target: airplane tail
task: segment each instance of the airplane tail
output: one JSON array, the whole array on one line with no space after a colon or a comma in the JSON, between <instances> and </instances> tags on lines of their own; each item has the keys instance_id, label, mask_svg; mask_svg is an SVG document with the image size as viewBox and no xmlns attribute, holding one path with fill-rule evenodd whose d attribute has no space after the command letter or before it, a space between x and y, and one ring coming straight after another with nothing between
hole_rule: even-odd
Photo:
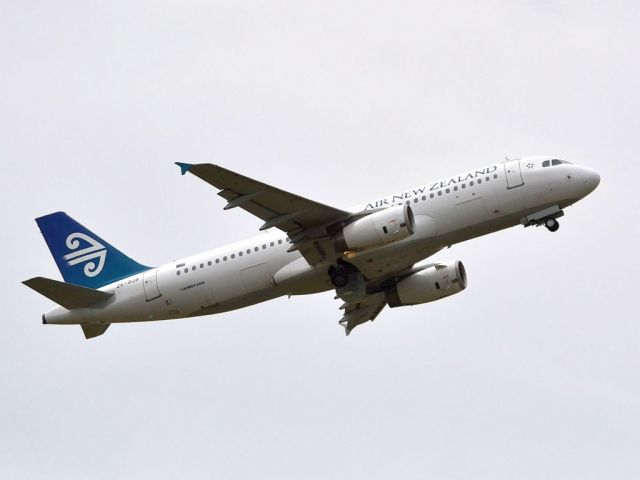
<instances>
[{"instance_id":1,"label":"airplane tail","mask_svg":"<svg viewBox=\"0 0 640 480\"><path fill-rule=\"evenodd\" d=\"M22 283L68 310L91 307L89 308L95 308L105 304L108 300L114 296L114 292L105 292L95 289L84 287L42 277L36 277L22 282ZM87 339L102 335L111 324L95 324L88 323L80 325ZM49 323L46 317L46 313L42 317L43 324Z\"/></svg>"},{"instance_id":2,"label":"airplane tail","mask_svg":"<svg viewBox=\"0 0 640 480\"><path fill-rule=\"evenodd\" d=\"M36 221L65 282L84 287L95 289L129 276L151 269L136 262L62 212L57 212L36 219Z\"/></svg>"}]
</instances>

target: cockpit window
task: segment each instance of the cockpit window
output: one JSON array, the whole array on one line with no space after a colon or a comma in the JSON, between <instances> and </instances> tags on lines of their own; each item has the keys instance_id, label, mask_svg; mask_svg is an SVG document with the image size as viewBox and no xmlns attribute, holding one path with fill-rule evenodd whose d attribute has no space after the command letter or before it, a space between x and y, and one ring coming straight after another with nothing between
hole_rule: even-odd
<instances>
[{"instance_id":1,"label":"cockpit window","mask_svg":"<svg viewBox=\"0 0 640 480\"><path fill-rule=\"evenodd\" d=\"M542 166L545 167L554 166L564 164L571 164L570 162L563 160L557 159L553 159L551 160L546 160L542 162Z\"/></svg>"}]
</instances>

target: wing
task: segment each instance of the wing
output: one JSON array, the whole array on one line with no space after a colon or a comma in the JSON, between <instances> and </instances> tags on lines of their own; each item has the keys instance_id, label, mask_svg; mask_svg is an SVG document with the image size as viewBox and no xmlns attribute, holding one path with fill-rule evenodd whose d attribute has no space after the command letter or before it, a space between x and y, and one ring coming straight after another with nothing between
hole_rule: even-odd
<instances>
[{"instance_id":1,"label":"wing","mask_svg":"<svg viewBox=\"0 0 640 480\"><path fill-rule=\"evenodd\" d=\"M387 303L384 294L382 292L368 295L362 301L355 303L346 303L341 307L345 312L343 317L339 322L345 329L347 337L355 327L369 321L373 321L384 308Z\"/></svg>"},{"instance_id":2,"label":"wing","mask_svg":"<svg viewBox=\"0 0 640 480\"><path fill-rule=\"evenodd\" d=\"M348 301L339 308L345 312L342 318L339 322L345 329L347 337L354 328L366 322L375 320L387 304L386 296L386 292L396 284L411 275L437 264L429 263L430 264L416 265L398 271L376 280L367 282L366 287L366 294L362 300L351 302ZM427 255L430 256L442 248L435 248ZM340 298L338 294L335 298Z\"/></svg>"},{"instance_id":3,"label":"wing","mask_svg":"<svg viewBox=\"0 0 640 480\"><path fill-rule=\"evenodd\" d=\"M330 227L353 217L352 213L325 205L271 186L213 164L188 164L176 162L183 175L188 172L200 178L220 190L218 194L228 201L224 210L238 207L265 221L259 230L275 227L287 233L294 244L290 250L300 250L310 264L315 264L324 257L324 252L317 240L327 236Z\"/></svg>"}]
</instances>

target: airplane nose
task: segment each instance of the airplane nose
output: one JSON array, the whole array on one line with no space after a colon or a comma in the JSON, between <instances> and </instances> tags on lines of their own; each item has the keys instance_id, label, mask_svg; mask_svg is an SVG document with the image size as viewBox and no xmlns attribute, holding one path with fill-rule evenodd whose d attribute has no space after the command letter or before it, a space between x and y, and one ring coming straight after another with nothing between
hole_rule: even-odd
<instances>
[{"instance_id":1,"label":"airplane nose","mask_svg":"<svg viewBox=\"0 0 640 480\"><path fill-rule=\"evenodd\" d=\"M600 175L596 171L586 168L584 168L582 177L585 190L585 195L589 194L596 189L600 182Z\"/></svg>"}]
</instances>

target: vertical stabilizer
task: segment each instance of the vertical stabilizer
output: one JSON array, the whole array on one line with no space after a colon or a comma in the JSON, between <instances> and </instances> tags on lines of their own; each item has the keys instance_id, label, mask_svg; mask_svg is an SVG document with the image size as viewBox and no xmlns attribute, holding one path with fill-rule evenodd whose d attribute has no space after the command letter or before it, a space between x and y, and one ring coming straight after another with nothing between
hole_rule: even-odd
<instances>
[{"instance_id":1,"label":"vertical stabilizer","mask_svg":"<svg viewBox=\"0 0 640 480\"><path fill-rule=\"evenodd\" d=\"M129 276L148 270L150 268L136 262L62 212L58 212L35 219L65 281L72 284L95 289Z\"/></svg>"}]
</instances>

